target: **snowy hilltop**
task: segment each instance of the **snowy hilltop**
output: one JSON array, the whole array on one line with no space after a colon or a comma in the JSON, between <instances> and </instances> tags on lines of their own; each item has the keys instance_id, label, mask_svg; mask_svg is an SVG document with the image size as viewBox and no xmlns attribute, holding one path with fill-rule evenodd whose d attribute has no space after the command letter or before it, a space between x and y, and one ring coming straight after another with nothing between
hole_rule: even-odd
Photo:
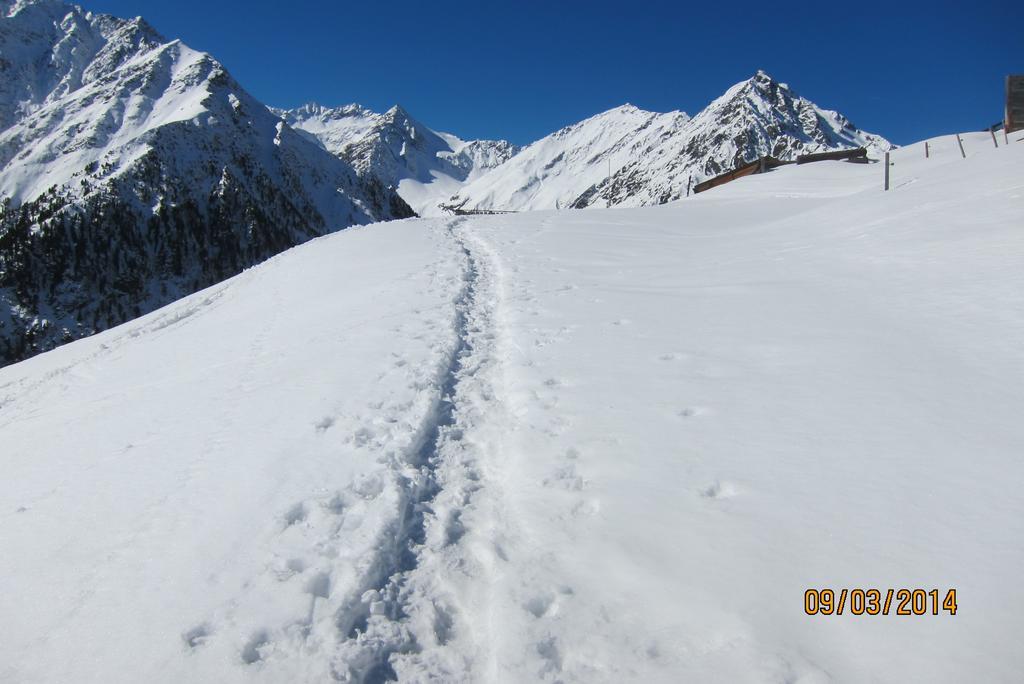
<instances>
[{"instance_id":1,"label":"snowy hilltop","mask_svg":"<svg viewBox=\"0 0 1024 684\"><path fill-rule=\"evenodd\" d=\"M292 130L247 93L216 60L177 41L167 41L141 18L126 20L91 12L54 0L5 2L0 36L0 222L0 362L16 360L119 323L219 281L298 243L351 225L414 215L399 196L373 176L361 176L349 165Z\"/></svg>"},{"instance_id":2,"label":"snowy hilltop","mask_svg":"<svg viewBox=\"0 0 1024 684\"><path fill-rule=\"evenodd\" d=\"M619 107L554 133L530 145L506 163L464 187L449 203L466 209L523 210L617 206L642 206L660 204L686 196L688 186L766 154L788 161L800 154L865 146L873 155L893 147L885 138L858 130L844 115L821 108L760 71L753 78L735 85L692 118L681 112L663 114L647 112L630 105Z\"/></svg>"},{"instance_id":3,"label":"snowy hilltop","mask_svg":"<svg viewBox=\"0 0 1024 684\"><path fill-rule=\"evenodd\" d=\"M660 207L396 220L303 244L202 292L95 336L0 370L0 682L101 684L475 682L552 684L830 682L1017 682L1023 669L1024 595L1018 584L1024 561L1024 268L1023 142L993 145L988 132L962 135L966 159L952 135L894 151L894 190L883 192L880 165L828 162L787 166ZM835 591L828 612L805 598Z\"/></svg>"},{"instance_id":4,"label":"snowy hilltop","mask_svg":"<svg viewBox=\"0 0 1024 684\"><path fill-rule=\"evenodd\" d=\"M479 140L465 141L452 134L435 132L414 118L398 104L381 115L356 104L333 108L308 104L292 110L271 109L294 129L309 135L329 151L353 165L360 173L378 178L385 185L397 188L400 195L422 216L439 215L439 202L453 195L462 187L513 156L520 148L504 140Z\"/></svg>"}]
</instances>

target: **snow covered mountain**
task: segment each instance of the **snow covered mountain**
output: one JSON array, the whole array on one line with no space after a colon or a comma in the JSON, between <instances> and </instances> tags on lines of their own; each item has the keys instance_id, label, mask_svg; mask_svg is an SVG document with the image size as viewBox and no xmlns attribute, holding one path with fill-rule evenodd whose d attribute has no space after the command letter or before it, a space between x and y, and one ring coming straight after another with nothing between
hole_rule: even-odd
<instances>
[{"instance_id":1,"label":"snow covered mountain","mask_svg":"<svg viewBox=\"0 0 1024 684\"><path fill-rule=\"evenodd\" d=\"M352 164L360 173L378 178L383 184L397 188L400 195L422 216L439 215L438 204L456 193L464 184L472 181L513 156L520 148L504 140L481 140L465 141L452 134L435 132L415 119L404 109L397 105L381 115L355 104L330 109L314 103L292 110L271 109L292 127L310 135L327 150Z\"/></svg>"},{"instance_id":2,"label":"snow covered mountain","mask_svg":"<svg viewBox=\"0 0 1024 684\"><path fill-rule=\"evenodd\" d=\"M770 155L783 160L791 160L802 154L865 146L873 158L891 148L891 144L880 136L859 130L843 114L823 109L792 91L788 85L776 81L761 70L753 78L735 85L693 118L678 137L664 139L663 144L646 150L613 174L611 183L596 187L591 197L582 197L576 206L589 206L604 199L617 206L640 206L667 202L685 196L691 177L693 184L765 155Z\"/></svg>"},{"instance_id":3,"label":"snow covered mountain","mask_svg":"<svg viewBox=\"0 0 1024 684\"><path fill-rule=\"evenodd\" d=\"M786 160L803 153L865 146L875 153L892 147L883 137L861 131L840 113L822 109L760 70L755 76L732 87L692 119L682 112L663 114L647 112L628 105L601 114L550 135L530 145L506 163L463 188L451 203L469 209L521 210L601 206L640 206L664 203L686 195L688 186L732 168L737 164L768 154Z\"/></svg>"},{"instance_id":4,"label":"snow covered mountain","mask_svg":"<svg viewBox=\"0 0 1024 684\"><path fill-rule=\"evenodd\" d=\"M251 96L211 56L162 37L142 19L127 20L88 12L56 0L9 0L0 4L0 285L0 362L16 360L127 320L222 279L300 242L355 224L413 215L408 205L373 176L360 177L353 168L290 129Z\"/></svg>"},{"instance_id":5,"label":"snow covered mountain","mask_svg":"<svg viewBox=\"0 0 1024 684\"><path fill-rule=\"evenodd\" d=\"M565 128L529 145L507 162L475 181L470 183L451 200L451 204L468 208L511 210L519 211L532 209L565 208L578 204L582 195L595 200L590 190L604 183L609 173L625 166L640 155L645 155L668 139L677 139L685 129L690 117L684 112L662 114L645 111L631 105L624 105Z\"/></svg>"}]
</instances>

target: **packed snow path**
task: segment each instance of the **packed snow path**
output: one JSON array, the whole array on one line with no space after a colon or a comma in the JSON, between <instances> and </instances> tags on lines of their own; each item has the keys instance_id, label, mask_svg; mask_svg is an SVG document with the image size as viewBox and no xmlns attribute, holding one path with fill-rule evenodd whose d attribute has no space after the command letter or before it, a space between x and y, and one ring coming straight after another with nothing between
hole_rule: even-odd
<instances>
[{"instance_id":1,"label":"packed snow path","mask_svg":"<svg viewBox=\"0 0 1024 684\"><path fill-rule=\"evenodd\" d=\"M322 238L132 323L0 371L0 681L509 681L1013 681L1024 664L1015 638L1024 628L1023 564L1024 390L1024 144L996 149L981 135L967 137L967 161L950 140L933 140L931 160L916 145L895 154L894 192L878 192L879 168L828 162L751 177L675 205L637 210L560 212L381 224ZM802 593L809 588L957 588L957 616L806 616Z\"/></svg>"}]
</instances>

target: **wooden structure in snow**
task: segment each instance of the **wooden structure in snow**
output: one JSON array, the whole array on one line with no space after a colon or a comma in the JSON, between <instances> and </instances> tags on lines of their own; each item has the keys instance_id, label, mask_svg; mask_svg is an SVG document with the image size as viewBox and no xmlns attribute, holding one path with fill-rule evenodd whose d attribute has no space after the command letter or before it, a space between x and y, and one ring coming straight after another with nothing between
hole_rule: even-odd
<instances>
[{"instance_id":1,"label":"wooden structure in snow","mask_svg":"<svg viewBox=\"0 0 1024 684\"><path fill-rule=\"evenodd\" d=\"M844 160L857 163L867 163L867 148L861 147L859 148L833 151L827 152L799 155L796 160L796 164L801 164L821 161L834 160Z\"/></svg>"},{"instance_id":2,"label":"wooden structure in snow","mask_svg":"<svg viewBox=\"0 0 1024 684\"><path fill-rule=\"evenodd\" d=\"M699 193L745 176L769 171L780 166L794 163L801 164L831 160L843 160L855 163L868 163L866 147L839 150L801 155L797 157L795 161L784 161L771 156L765 156L751 162L743 164L728 172L719 175L698 184L693 188L694 193Z\"/></svg>"},{"instance_id":3,"label":"wooden structure in snow","mask_svg":"<svg viewBox=\"0 0 1024 684\"><path fill-rule=\"evenodd\" d=\"M474 215L496 215L516 213L518 212L507 210L473 209L464 209L465 201L461 205L439 204L438 207L443 210L457 216Z\"/></svg>"},{"instance_id":4,"label":"wooden structure in snow","mask_svg":"<svg viewBox=\"0 0 1024 684\"><path fill-rule=\"evenodd\" d=\"M779 166L794 163L780 160L771 156L765 156L750 162L743 164L729 171L697 184L693 189L694 193L699 193L745 176L766 172Z\"/></svg>"},{"instance_id":5,"label":"wooden structure in snow","mask_svg":"<svg viewBox=\"0 0 1024 684\"><path fill-rule=\"evenodd\" d=\"M1010 133L1024 129L1024 75L1008 75L1006 79L1006 101L1004 123L1006 133Z\"/></svg>"}]
</instances>

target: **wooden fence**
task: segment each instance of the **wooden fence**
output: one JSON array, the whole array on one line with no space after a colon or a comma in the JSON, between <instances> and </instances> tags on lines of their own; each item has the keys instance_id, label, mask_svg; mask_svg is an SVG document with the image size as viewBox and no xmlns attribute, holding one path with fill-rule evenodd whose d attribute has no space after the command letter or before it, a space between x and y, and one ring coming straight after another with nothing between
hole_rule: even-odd
<instances>
[{"instance_id":1,"label":"wooden fence","mask_svg":"<svg viewBox=\"0 0 1024 684\"><path fill-rule=\"evenodd\" d=\"M459 205L438 204L439 208L456 216L477 215L497 215L517 213L516 211L506 210L474 209L467 209L463 208L465 203Z\"/></svg>"}]
</instances>

